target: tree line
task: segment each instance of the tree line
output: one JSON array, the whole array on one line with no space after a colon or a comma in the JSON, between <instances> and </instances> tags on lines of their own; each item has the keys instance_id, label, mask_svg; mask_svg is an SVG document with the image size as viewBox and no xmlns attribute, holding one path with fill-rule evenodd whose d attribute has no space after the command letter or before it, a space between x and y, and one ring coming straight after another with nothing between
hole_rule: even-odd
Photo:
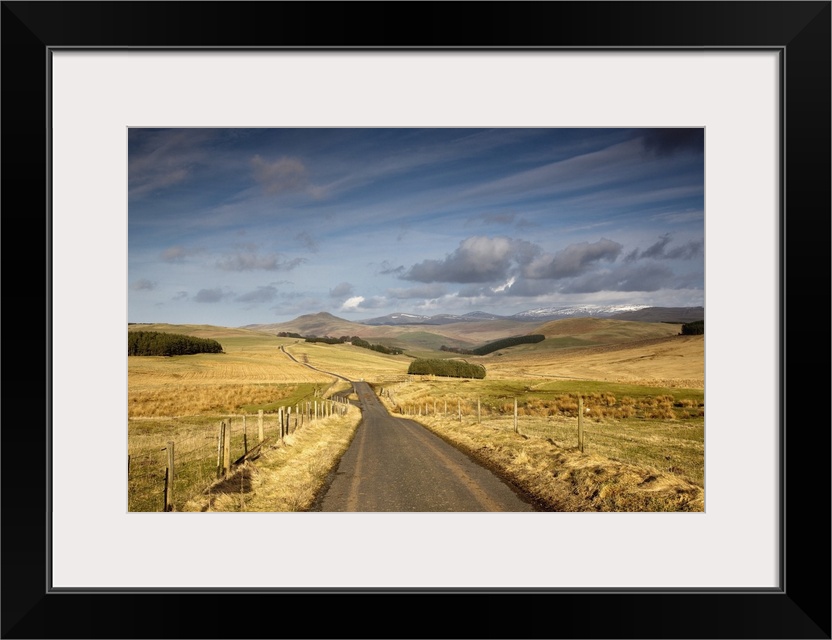
<instances>
[{"instance_id":1,"label":"tree line","mask_svg":"<svg viewBox=\"0 0 832 640\"><path fill-rule=\"evenodd\" d=\"M704 334L704 320L700 320L687 323L682 325L681 331L681 335L700 335Z\"/></svg>"},{"instance_id":2,"label":"tree line","mask_svg":"<svg viewBox=\"0 0 832 640\"><path fill-rule=\"evenodd\" d=\"M146 331L128 331L128 356L163 356L186 355L201 353L225 353L220 343L212 339L200 338L180 334Z\"/></svg>"},{"instance_id":3,"label":"tree line","mask_svg":"<svg viewBox=\"0 0 832 640\"><path fill-rule=\"evenodd\" d=\"M473 349L466 349L441 345L440 350L448 352L452 352L467 355L486 355L500 349L506 348L520 344L529 343L537 343L544 340L545 336L541 334L530 334L532 335L514 336L494 341L480 346Z\"/></svg>"},{"instance_id":4,"label":"tree line","mask_svg":"<svg viewBox=\"0 0 832 640\"><path fill-rule=\"evenodd\" d=\"M393 355L399 355L403 353L403 350L395 347L389 347L379 344L373 344L357 336L349 336L333 337L327 336L323 337L313 336L302 336L297 334L286 332L281 332L277 334L280 337L291 337L302 338L307 342L313 343L336 344L340 344L351 343L352 345L376 351L384 354Z\"/></svg>"}]
</instances>

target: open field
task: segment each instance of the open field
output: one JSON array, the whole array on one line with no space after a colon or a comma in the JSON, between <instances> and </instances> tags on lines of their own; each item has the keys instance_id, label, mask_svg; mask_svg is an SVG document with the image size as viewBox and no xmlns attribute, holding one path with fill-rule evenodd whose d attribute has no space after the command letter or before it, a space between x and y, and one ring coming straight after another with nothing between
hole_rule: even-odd
<instances>
[{"instance_id":1,"label":"open field","mask_svg":"<svg viewBox=\"0 0 832 640\"><path fill-rule=\"evenodd\" d=\"M694 336L674 336L584 348L564 349L557 351L537 346L547 345L549 339L537 345L521 345L475 360L485 365L490 379L521 379L526 378L543 379L565 378L638 384L652 386L682 387L704 389L704 335Z\"/></svg>"},{"instance_id":2,"label":"open field","mask_svg":"<svg viewBox=\"0 0 832 640\"><path fill-rule=\"evenodd\" d=\"M578 451L575 421L568 423L540 419L524 420L518 434L514 432L512 418L488 419L477 425L475 418L467 417L461 422L433 417L417 418L428 428L524 489L544 511L704 511L704 444L702 422L679 425L662 421L620 423L609 421L591 426L586 430L585 452Z\"/></svg>"},{"instance_id":3,"label":"open field","mask_svg":"<svg viewBox=\"0 0 832 640\"><path fill-rule=\"evenodd\" d=\"M333 377L315 371L293 361L280 351L280 346L293 343L292 339L279 338L244 330L185 325L131 325L132 330L163 331L219 340L225 353L166 357L160 356L134 356L128 358L128 416L135 417L198 415L207 413L267 410L273 405L294 403L294 399L307 396L316 388L325 390L333 381Z\"/></svg>"},{"instance_id":4,"label":"open field","mask_svg":"<svg viewBox=\"0 0 832 640\"><path fill-rule=\"evenodd\" d=\"M157 511L162 510L167 441L174 441L176 472L174 480L174 508L180 509L216 479L219 422L225 421L231 432L231 458L237 459L258 442L257 411L264 410L264 437L278 439L280 432L277 424L279 407L294 408L293 425L298 423L297 409L347 387L346 383L292 361L279 347L296 341L245 330L203 325L151 325L130 325L129 330L162 331L215 339L223 346L224 353L166 357L158 356L128 356L128 454L130 462L128 505L129 511Z\"/></svg>"},{"instance_id":5,"label":"open field","mask_svg":"<svg viewBox=\"0 0 832 640\"><path fill-rule=\"evenodd\" d=\"M211 415L159 418L135 418L128 421L128 511L159 511L163 509L168 443L174 442L173 510L182 510L186 503L200 496L208 486L216 484L220 450L219 427L223 422L230 434L230 463L240 459L259 445L261 418L258 414L247 413L228 415ZM340 414L346 410L352 430L358 424L359 414L357 409L338 403L324 402L321 398L282 406L283 412L262 413L263 454L275 448L290 446L292 437L308 429L318 434L322 422L342 427L346 424Z\"/></svg>"},{"instance_id":6,"label":"open field","mask_svg":"<svg viewBox=\"0 0 832 640\"><path fill-rule=\"evenodd\" d=\"M369 382L381 381L391 376L401 376L406 374L411 359L403 355L387 355L361 347L345 344L309 343L297 340L286 346L286 351L302 363L307 363L319 369L336 373L353 380L363 379Z\"/></svg>"},{"instance_id":7,"label":"open field","mask_svg":"<svg viewBox=\"0 0 832 640\"><path fill-rule=\"evenodd\" d=\"M541 343L519 345L484 356L460 356L487 369L485 380L406 376L411 357L387 355L347 344L330 345L278 337L256 331L199 325L130 325L131 330L166 331L217 339L226 353L168 357L128 357L128 440L131 459L130 510L161 510L158 473L164 474L164 446L173 439L179 463L175 486L176 510L304 510L313 501L312 495L348 445L360 418L354 409L349 419L330 417L333 433L299 430L227 481L214 487L212 496L201 493L216 477L217 431L220 419L231 416L233 458L256 439L256 411L265 410L267 425L275 423L274 411L347 389L349 383L306 367L303 363L356 380L363 379L374 385L391 412L409 415L524 489L544 510L701 511L704 507L704 336L678 336L678 325L597 321L560 321L542 326L548 338ZM439 340L432 332L415 332L426 354L460 357L450 353L431 351ZM585 452L577 449L577 397L584 403ZM518 434L514 429L514 399L518 400Z\"/></svg>"}]
</instances>

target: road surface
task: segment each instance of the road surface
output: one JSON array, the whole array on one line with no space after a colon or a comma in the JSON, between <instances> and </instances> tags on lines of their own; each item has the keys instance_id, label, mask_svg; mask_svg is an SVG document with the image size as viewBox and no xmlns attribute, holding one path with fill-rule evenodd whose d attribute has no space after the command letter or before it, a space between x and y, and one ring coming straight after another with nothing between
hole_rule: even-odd
<instances>
[{"instance_id":1,"label":"road surface","mask_svg":"<svg viewBox=\"0 0 832 640\"><path fill-rule=\"evenodd\" d=\"M342 458L326 489L311 511L336 512L527 512L536 510L498 477L414 421L391 416L366 382L354 382L354 386L363 412L363 419L348 450Z\"/></svg>"}]
</instances>

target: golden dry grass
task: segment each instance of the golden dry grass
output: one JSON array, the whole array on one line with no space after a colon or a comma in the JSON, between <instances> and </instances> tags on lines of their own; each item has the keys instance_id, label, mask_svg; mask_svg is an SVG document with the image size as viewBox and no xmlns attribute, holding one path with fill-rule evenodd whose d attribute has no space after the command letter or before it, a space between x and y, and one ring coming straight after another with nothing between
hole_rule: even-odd
<instances>
[{"instance_id":1,"label":"golden dry grass","mask_svg":"<svg viewBox=\"0 0 832 640\"><path fill-rule=\"evenodd\" d=\"M704 488L687 477L640 461L629 462L604 455L602 448L595 446L590 435L583 454L576 445L547 438L529 436L530 429L526 423L520 426L520 434L514 432L510 420L497 421L488 420L478 424L471 418L464 418L462 422L441 418L424 416L417 419L434 433L461 448L522 488L543 510L560 511L704 511ZM653 448L662 452L661 444L657 443ZM622 456L622 449L614 448L618 454Z\"/></svg>"},{"instance_id":2,"label":"golden dry grass","mask_svg":"<svg viewBox=\"0 0 832 640\"><path fill-rule=\"evenodd\" d=\"M388 355L364 348L347 344L330 345L321 343L310 343L299 341L286 346L286 350L302 363L307 363L321 370L333 372L353 380L377 381L389 376L405 375L411 359L402 355L398 356Z\"/></svg>"},{"instance_id":3,"label":"golden dry grass","mask_svg":"<svg viewBox=\"0 0 832 640\"><path fill-rule=\"evenodd\" d=\"M177 415L196 415L208 412L237 411L243 406L276 402L291 394L299 384L318 385L324 387L333 381L332 377L296 363L280 351L280 347L294 341L249 331L204 327L193 329L188 326L166 325L132 325L133 330L164 330L217 339L226 353L167 357L155 356L128 356L128 413L129 417Z\"/></svg>"},{"instance_id":4,"label":"golden dry grass","mask_svg":"<svg viewBox=\"0 0 832 640\"><path fill-rule=\"evenodd\" d=\"M704 389L704 336L676 336L608 346L557 350L536 350L517 347L505 351L501 356L493 355L474 360L486 366L487 378L505 380L522 378L555 379L563 378L631 383L652 386L695 388Z\"/></svg>"},{"instance_id":5,"label":"golden dry grass","mask_svg":"<svg viewBox=\"0 0 832 640\"><path fill-rule=\"evenodd\" d=\"M703 510L704 442L704 336L645 338L626 344L611 343L588 348L559 348L524 345L472 360L487 365L487 380L440 379L403 384L410 358L391 356L349 345L316 344L245 330L201 326L137 325L130 329L163 330L218 339L227 353L168 358L128 357L130 417L129 445L137 464L143 464L141 450L160 449L172 434L192 448L176 446L183 458L206 454L208 463L191 474L203 485L211 481L211 459L216 427L205 414L237 412L240 406L275 402L310 384L326 395L349 388L347 383L305 367L304 363L351 378L382 384L395 398L388 406L422 405L430 415L419 418L431 429L523 487L546 510L676 511ZM329 418L331 431L300 430L227 481L214 487L214 493L189 502L187 509L288 511L308 509L324 479L346 449L361 416L353 409L350 418ZM576 391L585 397L590 412L585 423L587 447L583 454L576 449ZM467 417L460 422L433 415L432 401L450 399L450 412L456 412L455 398L459 398ZM202 423L173 427L164 419L150 419L163 414L204 416ZM505 414L513 410L513 394L521 396L521 436L513 431L513 420ZM146 464L157 474L163 453L147 454ZM476 424L476 397L484 399L482 424ZM301 362L294 362L280 351L281 344ZM562 386L570 381L582 381L573 390Z\"/></svg>"},{"instance_id":6,"label":"golden dry grass","mask_svg":"<svg viewBox=\"0 0 832 640\"><path fill-rule=\"evenodd\" d=\"M284 512L305 511L310 508L326 481L328 475L348 448L361 417L360 410L350 406L345 416L332 416L316 421L288 436L280 444L266 449L256 461L247 463L228 478L211 486L202 494L187 502L182 511L253 511Z\"/></svg>"}]
</instances>

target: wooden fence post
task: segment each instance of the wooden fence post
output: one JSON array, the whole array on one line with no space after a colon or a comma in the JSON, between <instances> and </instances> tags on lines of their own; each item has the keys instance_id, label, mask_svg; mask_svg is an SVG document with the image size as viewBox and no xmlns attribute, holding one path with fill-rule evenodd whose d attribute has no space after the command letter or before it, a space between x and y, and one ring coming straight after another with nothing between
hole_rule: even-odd
<instances>
[{"instance_id":1,"label":"wooden fence post","mask_svg":"<svg viewBox=\"0 0 832 640\"><path fill-rule=\"evenodd\" d=\"M218 439L217 462L217 478L222 477L223 462L226 425L224 421L221 421L219 431Z\"/></svg>"},{"instance_id":2,"label":"wooden fence post","mask_svg":"<svg viewBox=\"0 0 832 640\"><path fill-rule=\"evenodd\" d=\"M478 395L477 400L477 423L481 423L481 405L480 398Z\"/></svg>"},{"instance_id":3,"label":"wooden fence post","mask_svg":"<svg viewBox=\"0 0 832 640\"><path fill-rule=\"evenodd\" d=\"M461 405L461 399L458 399L458 419L461 423L462 420Z\"/></svg>"},{"instance_id":4,"label":"wooden fence post","mask_svg":"<svg viewBox=\"0 0 832 640\"><path fill-rule=\"evenodd\" d=\"M514 403L514 432L518 434L518 402L516 397L515 396Z\"/></svg>"},{"instance_id":5,"label":"wooden fence post","mask_svg":"<svg viewBox=\"0 0 832 640\"><path fill-rule=\"evenodd\" d=\"M258 442L261 443L264 441L263 418L264 413L262 409L258 411L258 438L259 438Z\"/></svg>"},{"instance_id":6,"label":"wooden fence post","mask_svg":"<svg viewBox=\"0 0 832 640\"><path fill-rule=\"evenodd\" d=\"M230 461L231 439L231 419L230 419L224 430L223 457L223 476L227 475L230 470Z\"/></svg>"},{"instance_id":7,"label":"wooden fence post","mask_svg":"<svg viewBox=\"0 0 832 640\"><path fill-rule=\"evenodd\" d=\"M579 396L578 401L578 446L580 451L584 453L584 445L583 422L583 415L584 411L583 406L583 400L582 396Z\"/></svg>"},{"instance_id":8,"label":"wooden fence post","mask_svg":"<svg viewBox=\"0 0 832 640\"><path fill-rule=\"evenodd\" d=\"M174 443L170 440L167 444L167 462L165 478L164 497L164 511L168 512L173 510L173 493L174 471Z\"/></svg>"},{"instance_id":9,"label":"wooden fence post","mask_svg":"<svg viewBox=\"0 0 832 640\"><path fill-rule=\"evenodd\" d=\"M292 411L291 406L287 408L287 415L286 419L287 425L287 432L291 433L291 417Z\"/></svg>"},{"instance_id":10,"label":"wooden fence post","mask_svg":"<svg viewBox=\"0 0 832 640\"><path fill-rule=\"evenodd\" d=\"M247 416L243 415L243 425L244 437L243 441L244 447L244 454L248 454L247 439L247 426L246 417Z\"/></svg>"}]
</instances>

